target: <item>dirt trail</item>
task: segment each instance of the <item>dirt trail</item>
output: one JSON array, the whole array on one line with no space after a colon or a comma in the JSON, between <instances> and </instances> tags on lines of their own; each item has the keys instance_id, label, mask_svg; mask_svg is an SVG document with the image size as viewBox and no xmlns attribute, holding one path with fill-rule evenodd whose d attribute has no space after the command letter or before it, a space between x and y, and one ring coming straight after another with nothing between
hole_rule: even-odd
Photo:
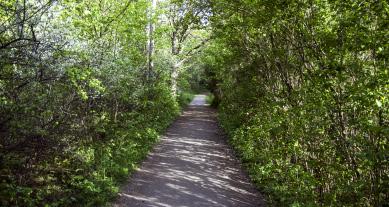
<instances>
[{"instance_id":1,"label":"dirt trail","mask_svg":"<svg viewBox=\"0 0 389 207\"><path fill-rule=\"evenodd\" d=\"M131 178L129 184L124 187L118 199L112 206L169 207L244 207L265 206L262 197L249 182L239 163L227 145L216 120L216 114L214 110L205 105L205 95L197 95L190 105L184 112L170 127L158 145L143 163L139 170Z\"/></svg>"}]
</instances>

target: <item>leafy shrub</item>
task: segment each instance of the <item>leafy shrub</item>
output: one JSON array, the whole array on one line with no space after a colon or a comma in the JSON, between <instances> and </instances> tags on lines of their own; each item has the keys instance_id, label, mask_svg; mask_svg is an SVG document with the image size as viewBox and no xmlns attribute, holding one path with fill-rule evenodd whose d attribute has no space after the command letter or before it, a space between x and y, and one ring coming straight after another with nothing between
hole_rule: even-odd
<instances>
[{"instance_id":1,"label":"leafy shrub","mask_svg":"<svg viewBox=\"0 0 389 207\"><path fill-rule=\"evenodd\" d=\"M179 113L179 106L172 94L168 73L155 69L152 75L145 74L144 65L146 61L143 48L147 41L147 35L144 30L148 24L146 11L149 4L145 1L106 1L103 5L98 2L89 0L81 2L70 0L66 1L27 1L23 4L18 1L0 2L0 21L5 29L0 32L0 172L0 206L101 206L116 195L120 182L124 181L146 155L163 131Z\"/></svg>"},{"instance_id":2,"label":"leafy shrub","mask_svg":"<svg viewBox=\"0 0 389 207\"><path fill-rule=\"evenodd\" d=\"M270 205L285 206L382 206L388 203L387 183L389 171L387 160L389 112L388 101L388 69L387 47L384 43L387 23L382 19L387 18L387 3L378 2L332 1L289 2L283 1L241 1L223 0L213 4L214 41L203 58L210 75L210 80L218 82L212 84L215 95L221 97L219 120L229 134L231 143L240 155L257 186L268 196Z\"/></svg>"}]
</instances>

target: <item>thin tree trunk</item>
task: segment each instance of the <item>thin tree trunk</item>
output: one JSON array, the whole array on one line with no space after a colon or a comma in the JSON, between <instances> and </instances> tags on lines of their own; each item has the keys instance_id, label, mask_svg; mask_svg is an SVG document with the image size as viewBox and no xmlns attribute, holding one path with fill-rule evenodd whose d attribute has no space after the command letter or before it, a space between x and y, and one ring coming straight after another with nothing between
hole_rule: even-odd
<instances>
[{"instance_id":1,"label":"thin tree trunk","mask_svg":"<svg viewBox=\"0 0 389 207\"><path fill-rule=\"evenodd\" d=\"M171 78L172 82L172 93L175 98L177 95L178 86L177 81L179 73L179 67L180 67L179 63L177 63L173 65Z\"/></svg>"},{"instance_id":2,"label":"thin tree trunk","mask_svg":"<svg viewBox=\"0 0 389 207\"><path fill-rule=\"evenodd\" d=\"M147 78L148 81L151 77L153 72L154 66L153 60L154 50L155 45L154 44L154 38L153 38L155 26L153 22L153 18L156 8L157 0L151 0L151 7L148 14L149 15L148 34L148 43L147 48L148 56Z\"/></svg>"}]
</instances>

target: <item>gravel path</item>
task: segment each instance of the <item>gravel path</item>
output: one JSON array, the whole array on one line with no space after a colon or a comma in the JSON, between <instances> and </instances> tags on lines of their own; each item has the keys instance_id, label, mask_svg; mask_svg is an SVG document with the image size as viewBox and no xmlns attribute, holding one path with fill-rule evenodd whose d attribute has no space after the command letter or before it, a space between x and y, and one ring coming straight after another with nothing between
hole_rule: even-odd
<instances>
[{"instance_id":1,"label":"gravel path","mask_svg":"<svg viewBox=\"0 0 389 207\"><path fill-rule=\"evenodd\" d=\"M122 188L119 198L112 206L170 207L244 207L265 206L264 202L262 197L249 182L239 163L235 158L219 128L216 119L216 112L205 104L205 95L197 95L189 106L184 112L170 127L158 145L143 163L140 168L131 178L128 184Z\"/></svg>"}]
</instances>

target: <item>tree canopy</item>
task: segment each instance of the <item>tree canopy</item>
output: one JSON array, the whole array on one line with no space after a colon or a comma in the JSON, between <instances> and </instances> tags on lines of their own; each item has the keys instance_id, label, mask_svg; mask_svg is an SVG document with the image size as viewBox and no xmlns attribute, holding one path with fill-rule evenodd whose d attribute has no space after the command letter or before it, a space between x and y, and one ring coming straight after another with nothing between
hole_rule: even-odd
<instances>
[{"instance_id":1,"label":"tree canopy","mask_svg":"<svg viewBox=\"0 0 389 207\"><path fill-rule=\"evenodd\" d=\"M388 202L389 75L388 71L389 7L387 1L339 0L221 0L215 1L199 0L0 0L0 206L89 206L104 205L116 195L119 185L145 156L165 129L191 99L191 94L208 90L212 92L213 106L218 107L220 123L228 134L230 142L247 168L253 181L266 197L270 206L383 206Z\"/></svg>"}]
</instances>

